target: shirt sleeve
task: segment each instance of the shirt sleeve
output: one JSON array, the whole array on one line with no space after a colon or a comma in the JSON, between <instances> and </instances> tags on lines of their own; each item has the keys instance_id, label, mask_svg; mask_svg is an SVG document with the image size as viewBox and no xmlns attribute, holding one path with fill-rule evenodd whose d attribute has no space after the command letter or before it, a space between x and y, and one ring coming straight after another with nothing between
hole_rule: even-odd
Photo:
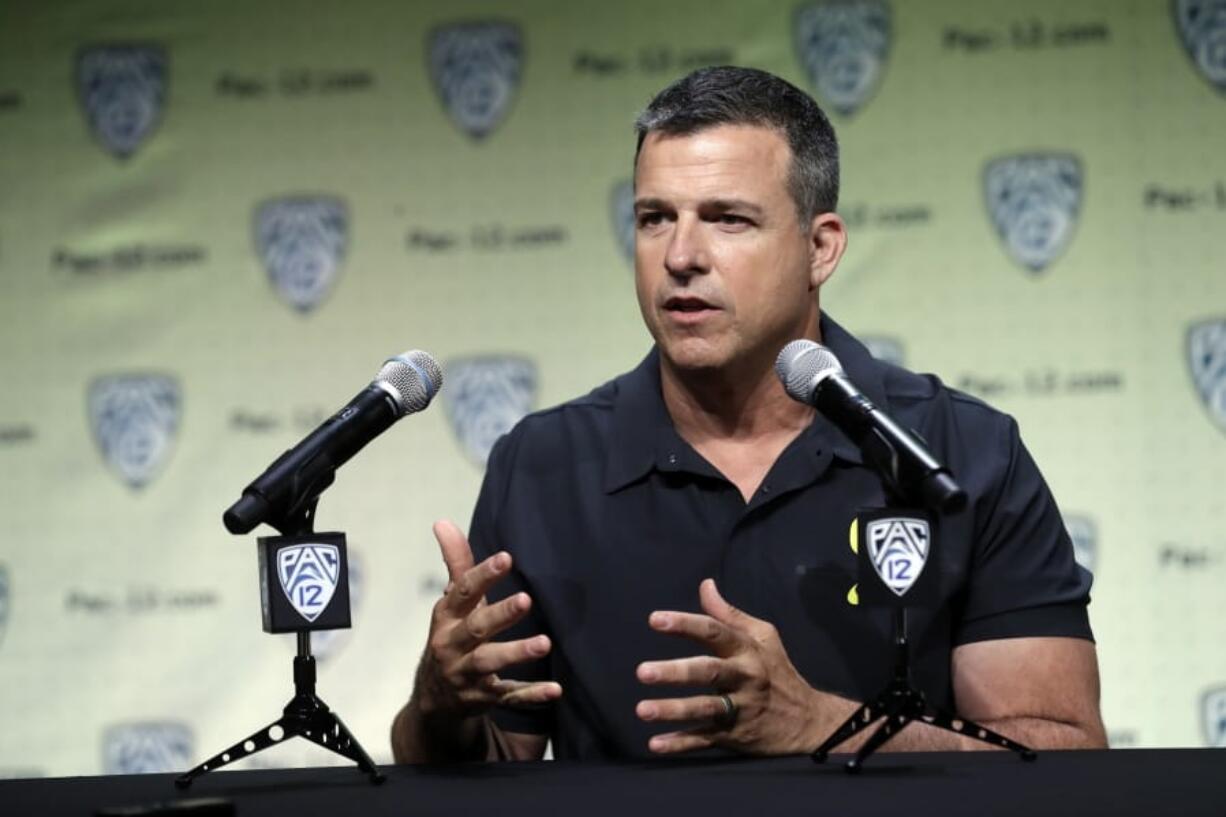
<instances>
[{"instance_id":1,"label":"shirt sleeve","mask_svg":"<svg viewBox=\"0 0 1226 817\"><path fill-rule=\"evenodd\" d=\"M509 574L491 588L487 596L488 603L493 604L522 591L531 594L530 586L516 565L522 554L518 551L532 544L506 530L504 509L508 496L514 468L515 431L496 441L488 459L486 472L470 526L469 539L475 562L479 563L500 550L511 552L514 564ZM491 712L492 719L503 731L536 734L549 734L552 730L552 708L547 706L532 708L495 707ZM494 637L494 641L511 641L549 632L535 604L525 619ZM500 678L527 681L549 680L550 676L549 658L509 667L498 673Z\"/></svg>"},{"instance_id":2,"label":"shirt sleeve","mask_svg":"<svg viewBox=\"0 0 1226 817\"><path fill-rule=\"evenodd\" d=\"M1087 612L1092 575L1074 561L1072 545L1058 508L1038 468L1021 441L1016 422L1009 417L1003 429L1003 469L987 499L983 520L976 520L976 538L962 618L955 626L954 645L1004 638L1055 636L1093 639Z\"/></svg>"}]
</instances>

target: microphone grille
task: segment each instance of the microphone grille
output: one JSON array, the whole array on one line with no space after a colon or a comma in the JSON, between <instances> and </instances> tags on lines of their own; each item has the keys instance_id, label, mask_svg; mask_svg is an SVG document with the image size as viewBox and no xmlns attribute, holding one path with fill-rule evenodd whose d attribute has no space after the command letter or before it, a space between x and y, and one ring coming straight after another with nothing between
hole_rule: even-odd
<instances>
[{"instance_id":1,"label":"microphone grille","mask_svg":"<svg viewBox=\"0 0 1226 817\"><path fill-rule=\"evenodd\" d=\"M441 367L433 357L424 351L412 350L388 359L381 368L375 380L376 384L394 391L402 414L414 413L425 408L441 387L443 380Z\"/></svg>"},{"instance_id":2,"label":"microphone grille","mask_svg":"<svg viewBox=\"0 0 1226 817\"><path fill-rule=\"evenodd\" d=\"M797 401L809 403L816 385L828 376L842 372L842 367L837 358L829 349L815 342L805 339L799 339L788 343L781 351L777 359L775 369L788 395Z\"/></svg>"}]
</instances>

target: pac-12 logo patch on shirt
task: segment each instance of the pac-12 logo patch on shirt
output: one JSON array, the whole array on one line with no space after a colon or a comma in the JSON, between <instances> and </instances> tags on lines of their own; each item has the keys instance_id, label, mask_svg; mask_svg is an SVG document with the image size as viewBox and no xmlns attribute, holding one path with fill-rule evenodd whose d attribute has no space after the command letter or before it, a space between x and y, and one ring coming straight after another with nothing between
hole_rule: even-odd
<instances>
[{"instance_id":1,"label":"pac-12 logo patch on shirt","mask_svg":"<svg viewBox=\"0 0 1226 817\"><path fill-rule=\"evenodd\" d=\"M77 54L76 77L79 100L91 129L104 148L116 157L126 158L133 154L151 133L159 122L164 105L167 81L167 58L164 50L158 45L111 45L84 48Z\"/></svg>"},{"instance_id":2,"label":"pac-12 logo patch on shirt","mask_svg":"<svg viewBox=\"0 0 1226 817\"><path fill-rule=\"evenodd\" d=\"M274 290L290 306L302 312L309 312L321 303L334 286L346 250L348 230L348 213L344 202L335 196L291 196L264 202L257 207L254 216L255 245Z\"/></svg>"},{"instance_id":3,"label":"pac-12 logo patch on shirt","mask_svg":"<svg viewBox=\"0 0 1226 817\"><path fill-rule=\"evenodd\" d=\"M300 544L283 547L277 551L277 572L283 592L296 611L309 622L314 622L327 607L337 588L340 567L339 548L330 544Z\"/></svg>"},{"instance_id":4,"label":"pac-12 logo patch on shirt","mask_svg":"<svg viewBox=\"0 0 1226 817\"><path fill-rule=\"evenodd\" d=\"M989 162L984 169L984 188L987 210L1009 256L1032 273L1040 273L1061 254L1070 242L1079 214L1084 187L1082 167L1079 158L1070 154L1034 153L1003 157Z\"/></svg>"},{"instance_id":5,"label":"pac-12 logo patch on shirt","mask_svg":"<svg viewBox=\"0 0 1226 817\"><path fill-rule=\"evenodd\" d=\"M929 551L930 529L928 522L921 519L902 517L886 517L869 521L866 526L865 533L871 563L884 584L898 596L904 595L918 579L925 565Z\"/></svg>"},{"instance_id":6,"label":"pac-12 logo patch on shirt","mask_svg":"<svg viewBox=\"0 0 1226 817\"><path fill-rule=\"evenodd\" d=\"M891 43L891 8L882 0L828 0L799 6L794 16L794 37L798 58L823 105L844 116L853 115L869 100L879 84Z\"/></svg>"},{"instance_id":7,"label":"pac-12 logo patch on shirt","mask_svg":"<svg viewBox=\"0 0 1226 817\"><path fill-rule=\"evenodd\" d=\"M1197 392L1214 422L1226 432L1226 318L1215 318L1194 323L1187 331L1187 357L1193 382Z\"/></svg>"},{"instance_id":8,"label":"pac-12 logo patch on shirt","mask_svg":"<svg viewBox=\"0 0 1226 817\"><path fill-rule=\"evenodd\" d=\"M490 134L508 114L520 79L523 56L522 38L518 26L505 22L478 22L442 26L431 32L427 46L429 74L443 106L456 125L473 138L480 139Z\"/></svg>"},{"instance_id":9,"label":"pac-12 logo patch on shirt","mask_svg":"<svg viewBox=\"0 0 1226 817\"><path fill-rule=\"evenodd\" d=\"M87 395L87 408L95 440L107 465L122 480L134 489L141 489L154 478L169 453L178 428L181 403L179 387L174 377L156 374L122 374L99 377L90 384Z\"/></svg>"},{"instance_id":10,"label":"pac-12 logo patch on shirt","mask_svg":"<svg viewBox=\"0 0 1226 817\"><path fill-rule=\"evenodd\" d=\"M1172 5L1177 30L1184 46L1197 69L1219 92L1226 93L1226 0L1176 0Z\"/></svg>"}]
</instances>

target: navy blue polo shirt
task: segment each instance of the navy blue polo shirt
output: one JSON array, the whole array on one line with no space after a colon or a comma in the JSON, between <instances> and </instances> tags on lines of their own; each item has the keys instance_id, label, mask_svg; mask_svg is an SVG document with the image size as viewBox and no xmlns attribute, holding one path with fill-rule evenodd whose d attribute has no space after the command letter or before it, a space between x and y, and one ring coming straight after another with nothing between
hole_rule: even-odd
<instances>
[{"instance_id":1,"label":"navy blue polo shirt","mask_svg":"<svg viewBox=\"0 0 1226 817\"><path fill-rule=\"evenodd\" d=\"M677 434L661 397L658 353L653 349L638 367L576 400L527 416L493 447L469 536L478 561L502 548L514 554L514 570L491 592L491 601L525 590L535 602L530 616L502 637L547 633L554 645L550 656L501 674L507 677L556 680L564 687L561 700L533 711L498 709L492 715L504 730L551 735L556 758L648 758L647 739L668 727L641 722L633 711L638 700L698 692L642 685L634 675L638 663L701 654L696 642L651 631L646 621L653 610L699 611L698 585L711 576L728 602L776 626L792 662L813 687L861 701L881 691L892 673L890 611L848 602L857 571L848 531L857 510L885 505L883 486L852 443L819 415L779 456L751 501ZM1023 636L1091 637L1086 610L1091 576L1077 565L1058 508L1019 436L1016 421L973 398L944 387L935 376L915 374L872 358L863 345L823 314L821 336L862 391L902 424L919 432L970 495L966 510L941 520L934 564L940 569L940 606L909 613L915 683L935 704L954 711L950 669L951 648L968 642Z\"/></svg>"}]
</instances>

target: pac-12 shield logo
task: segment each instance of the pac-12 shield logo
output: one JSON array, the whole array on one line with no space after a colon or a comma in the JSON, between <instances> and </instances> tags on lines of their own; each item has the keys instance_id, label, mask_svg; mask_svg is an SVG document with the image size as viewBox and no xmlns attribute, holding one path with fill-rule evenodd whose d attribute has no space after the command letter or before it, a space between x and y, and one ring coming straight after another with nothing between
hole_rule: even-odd
<instances>
[{"instance_id":1,"label":"pac-12 shield logo","mask_svg":"<svg viewBox=\"0 0 1226 817\"><path fill-rule=\"evenodd\" d=\"M926 520L904 517L888 517L869 521L865 529L870 560L876 572L886 586L898 596L904 595L914 584L923 570L928 556L931 537L929 525Z\"/></svg>"},{"instance_id":2,"label":"pac-12 shield logo","mask_svg":"<svg viewBox=\"0 0 1226 817\"><path fill-rule=\"evenodd\" d=\"M474 462L483 467L495 442L532 409L537 394L537 373L535 365L529 359L507 356L483 356L451 361L443 367L448 373L448 388L443 391L445 411L464 450Z\"/></svg>"},{"instance_id":3,"label":"pac-12 shield logo","mask_svg":"<svg viewBox=\"0 0 1226 817\"><path fill-rule=\"evenodd\" d=\"M1211 747L1226 748L1226 685L1205 691L1202 696L1202 717L1203 729L1207 745Z\"/></svg>"},{"instance_id":4,"label":"pac-12 shield logo","mask_svg":"<svg viewBox=\"0 0 1226 817\"><path fill-rule=\"evenodd\" d=\"M1219 92L1226 93L1226 0L1174 0L1172 5L1177 29L1184 46L1197 69Z\"/></svg>"},{"instance_id":5,"label":"pac-12 shield logo","mask_svg":"<svg viewBox=\"0 0 1226 817\"><path fill-rule=\"evenodd\" d=\"M614 237L623 256L629 261L633 261L635 246L635 233L636 227L634 209L634 190L633 181L623 180L615 184L610 194L609 203L610 216Z\"/></svg>"},{"instance_id":6,"label":"pac-12 shield logo","mask_svg":"<svg viewBox=\"0 0 1226 817\"><path fill-rule=\"evenodd\" d=\"M103 773L108 775L129 774L162 773L179 770L188 767L193 753L193 733L185 723L171 721L121 724L109 727L103 733L102 743Z\"/></svg>"},{"instance_id":7,"label":"pac-12 shield logo","mask_svg":"<svg viewBox=\"0 0 1226 817\"><path fill-rule=\"evenodd\" d=\"M256 247L274 290L290 306L304 313L315 309L333 288L346 250L348 229L347 205L339 198L330 196L291 196L267 201L257 206L254 216L254 232Z\"/></svg>"},{"instance_id":8,"label":"pac-12 shield logo","mask_svg":"<svg viewBox=\"0 0 1226 817\"><path fill-rule=\"evenodd\" d=\"M1072 237L1080 209L1084 186L1081 162L1074 154L1034 153L1002 157L987 163L984 172L984 187L987 210L1007 252L1013 260L1033 273L1040 273L1061 254Z\"/></svg>"},{"instance_id":9,"label":"pac-12 shield logo","mask_svg":"<svg viewBox=\"0 0 1226 817\"><path fill-rule=\"evenodd\" d=\"M885 0L828 0L800 6L794 14L794 35L797 54L812 86L825 106L844 116L853 115L871 98L881 79L891 43L891 10Z\"/></svg>"},{"instance_id":10,"label":"pac-12 shield logo","mask_svg":"<svg viewBox=\"0 0 1226 817\"><path fill-rule=\"evenodd\" d=\"M461 129L475 139L481 139L490 134L508 114L520 80L524 50L520 30L512 23L491 21L448 25L437 28L430 33L427 45L429 75L446 112Z\"/></svg>"},{"instance_id":11,"label":"pac-12 shield logo","mask_svg":"<svg viewBox=\"0 0 1226 817\"><path fill-rule=\"evenodd\" d=\"M903 366L905 359L905 350L902 341L896 337L880 335L881 336L861 336L860 339L873 357L879 360L898 366Z\"/></svg>"},{"instance_id":12,"label":"pac-12 shield logo","mask_svg":"<svg viewBox=\"0 0 1226 817\"><path fill-rule=\"evenodd\" d=\"M283 592L296 611L309 622L314 622L327 607L337 588L339 578L340 560L340 548L330 544L319 543L290 545L277 550L277 572Z\"/></svg>"},{"instance_id":13,"label":"pac-12 shield logo","mask_svg":"<svg viewBox=\"0 0 1226 817\"><path fill-rule=\"evenodd\" d=\"M341 651L350 638L351 629L313 630L311 636L312 652L318 661L325 661ZM346 560L348 567L347 571L351 610L355 612L360 605L363 593L364 572L360 555L350 546L347 550Z\"/></svg>"},{"instance_id":14,"label":"pac-12 shield logo","mask_svg":"<svg viewBox=\"0 0 1226 817\"><path fill-rule=\"evenodd\" d=\"M77 55L76 74L78 96L91 130L104 148L118 158L125 159L132 155L158 125L164 105L167 82L167 58L164 50L158 45L112 45L88 47L80 50Z\"/></svg>"},{"instance_id":15,"label":"pac-12 shield logo","mask_svg":"<svg viewBox=\"0 0 1226 817\"><path fill-rule=\"evenodd\" d=\"M1226 318L1216 318L1192 324L1187 333L1187 357L1193 382L1201 399L1213 420L1222 430L1226 431Z\"/></svg>"},{"instance_id":16,"label":"pac-12 shield logo","mask_svg":"<svg viewBox=\"0 0 1226 817\"><path fill-rule=\"evenodd\" d=\"M87 408L95 441L108 467L123 481L134 489L141 489L154 478L169 454L178 429L182 402L178 383L172 376L157 374L125 374L99 377L90 384L87 395Z\"/></svg>"},{"instance_id":17,"label":"pac-12 shield logo","mask_svg":"<svg viewBox=\"0 0 1226 817\"><path fill-rule=\"evenodd\" d=\"M1065 526L1073 547L1075 561L1088 571L1093 572L1096 564L1097 548L1097 532L1095 523L1090 517L1077 514L1066 514L1064 518Z\"/></svg>"}]
</instances>

